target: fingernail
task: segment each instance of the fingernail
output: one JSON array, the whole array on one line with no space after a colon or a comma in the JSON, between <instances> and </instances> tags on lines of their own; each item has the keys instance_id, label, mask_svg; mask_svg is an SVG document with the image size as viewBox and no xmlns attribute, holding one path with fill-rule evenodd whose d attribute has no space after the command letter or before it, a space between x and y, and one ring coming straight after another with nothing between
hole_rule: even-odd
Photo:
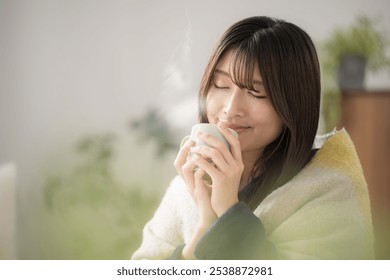
<instances>
[{"instance_id":1,"label":"fingernail","mask_svg":"<svg viewBox=\"0 0 390 280\"><path fill-rule=\"evenodd\" d=\"M187 146L190 146L194 144L195 142L191 139L187 142Z\"/></svg>"},{"instance_id":2,"label":"fingernail","mask_svg":"<svg viewBox=\"0 0 390 280\"><path fill-rule=\"evenodd\" d=\"M227 128L227 125L225 123L221 122L220 121L219 126L222 128Z\"/></svg>"},{"instance_id":3,"label":"fingernail","mask_svg":"<svg viewBox=\"0 0 390 280\"><path fill-rule=\"evenodd\" d=\"M196 152L200 149L199 148L198 146L193 146L195 147L190 147L190 152Z\"/></svg>"}]
</instances>

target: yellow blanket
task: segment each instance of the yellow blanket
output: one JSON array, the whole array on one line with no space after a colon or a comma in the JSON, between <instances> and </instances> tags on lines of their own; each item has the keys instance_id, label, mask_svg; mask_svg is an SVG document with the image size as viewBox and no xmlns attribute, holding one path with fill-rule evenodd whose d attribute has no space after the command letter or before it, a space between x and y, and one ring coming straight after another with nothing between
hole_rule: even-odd
<instances>
[{"instance_id":1,"label":"yellow blanket","mask_svg":"<svg viewBox=\"0 0 390 280\"><path fill-rule=\"evenodd\" d=\"M267 239L274 244L280 259L373 259L373 233L368 192L362 169L353 144L346 131L342 130L327 136L321 148L303 170L289 182L273 192L258 206L254 213L262 222L266 231ZM133 254L132 259L167 259L176 247L188 241L191 237L198 219L196 208L190 197L182 180L177 176L170 185L159 207L154 216L147 224L144 229L143 241L140 248Z\"/></svg>"}]
</instances>

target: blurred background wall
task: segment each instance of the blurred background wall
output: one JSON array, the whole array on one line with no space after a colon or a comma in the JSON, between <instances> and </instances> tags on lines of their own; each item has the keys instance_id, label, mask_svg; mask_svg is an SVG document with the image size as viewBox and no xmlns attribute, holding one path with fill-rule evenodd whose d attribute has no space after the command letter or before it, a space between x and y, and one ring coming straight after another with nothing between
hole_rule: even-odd
<instances>
[{"instance_id":1,"label":"blurred background wall","mask_svg":"<svg viewBox=\"0 0 390 280\"><path fill-rule=\"evenodd\" d=\"M0 164L12 164L16 171L16 183L7 187L16 189L16 202L14 206L17 216L14 239L15 255L9 254L9 258L32 259L128 258L138 244L143 224L151 215L174 173L173 162L179 141L197 119L197 90L202 72L215 41L230 24L244 17L255 15L267 15L292 21L307 31L319 47L335 27L350 25L358 14L363 14L380 18L384 26L390 27L390 0L342 0L316 1L308 0L286 1L281 0L201 1L169 0L165 1L137 0L0 0ZM367 76L366 85L368 89L390 89L389 75L383 71ZM12 211L9 206L0 205L0 213ZM0 231L12 226L10 221Z\"/></svg>"}]
</instances>

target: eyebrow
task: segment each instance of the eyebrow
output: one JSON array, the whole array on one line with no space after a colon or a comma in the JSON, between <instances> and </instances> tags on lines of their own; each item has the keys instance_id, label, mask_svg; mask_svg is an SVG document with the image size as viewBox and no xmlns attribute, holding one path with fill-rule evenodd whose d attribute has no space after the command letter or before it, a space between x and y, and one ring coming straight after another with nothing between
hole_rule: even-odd
<instances>
[{"instance_id":1,"label":"eyebrow","mask_svg":"<svg viewBox=\"0 0 390 280\"><path fill-rule=\"evenodd\" d=\"M230 74L227 72L221 69L217 68L218 69L215 69L214 73L220 74L226 76L230 78ZM258 85L263 86L263 82L259 80L253 80L253 83Z\"/></svg>"}]
</instances>

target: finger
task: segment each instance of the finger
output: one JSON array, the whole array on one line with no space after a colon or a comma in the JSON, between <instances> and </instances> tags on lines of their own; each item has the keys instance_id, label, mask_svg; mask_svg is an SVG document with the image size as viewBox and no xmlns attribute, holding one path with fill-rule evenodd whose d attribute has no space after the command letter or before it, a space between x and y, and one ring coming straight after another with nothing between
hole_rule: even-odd
<instances>
[{"instance_id":1,"label":"finger","mask_svg":"<svg viewBox=\"0 0 390 280\"><path fill-rule=\"evenodd\" d=\"M229 150L226 144L222 141L211 134L200 131L197 132L197 137L204 141L206 144L206 145L219 150L224 151L222 150L228 151L230 151ZM205 146L204 144L203 146Z\"/></svg>"},{"instance_id":2,"label":"finger","mask_svg":"<svg viewBox=\"0 0 390 280\"><path fill-rule=\"evenodd\" d=\"M209 200L210 198L210 190L208 186L205 183L203 179L203 178L206 173L204 169L200 168L195 172L194 176L195 180L195 189L194 191L198 200L207 199Z\"/></svg>"},{"instance_id":3,"label":"finger","mask_svg":"<svg viewBox=\"0 0 390 280\"><path fill-rule=\"evenodd\" d=\"M202 169L211 177L213 181L221 176L221 171L220 171L215 167L214 163L210 162L204 158L198 155L194 155L190 160L191 162L199 167L199 169Z\"/></svg>"},{"instance_id":4,"label":"finger","mask_svg":"<svg viewBox=\"0 0 390 280\"><path fill-rule=\"evenodd\" d=\"M206 172L202 168L198 168L195 172L194 174L195 184L198 185L203 184L203 176L204 176Z\"/></svg>"},{"instance_id":5,"label":"finger","mask_svg":"<svg viewBox=\"0 0 390 280\"><path fill-rule=\"evenodd\" d=\"M175 168L179 174L180 175L182 175L182 169L183 165L187 162L187 158L191 147L195 144L195 142L191 140L189 140L183 145L179 151L174 163Z\"/></svg>"},{"instance_id":6,"label":"finger","mask_svg":"<svg viewBox=\"0 0 390 280\"><path fill-rule=\"evenodd\" d=\"M190 150L192 154L195 154L209 159L216 165L218 169L222 171L227 169L228 168L228 164L225 158L219 150L206 146L197 146L195 147L191 147Z\"/></svg>"},{"instance_id":7,"label":"finger","mask_svg":"<svg viewBox=\"0 0 390 280\"><path fill-rule=\"evenodd\" d=\"M224 136L230 145L230 152L235 160L242 161L242 157L240 143L237 136L236 138L233 134L233 133L228 127L225 123L221 122L219 124L218 122L218 127L223 136Z\"/></svg>"},{"instance_id":8,"label":"finger","mask_svg":"<svg viewBox=\"0 0 390 280\"><path fill-rule=\"evenodd\" d=\"M188 192L193 196L194 192L195 185L194 170L196 166L196 164L192 161L188 161L182 166L181 171L181 175L186 184Z\"/></svg>"},{"instance_id":9,"label":"finger","mask_svg":"<svg viewBox=\"0 0 390 280\"><path fill-rule=\"evenodd\" d=\"M208 146L217 150L218 150L223 157L227 163L232 162L234 159L225 142L222 141L213 136L213 135L201 132L198 132L197 137L203 140L207 145Z\"/></svg>"}]
</instances>

